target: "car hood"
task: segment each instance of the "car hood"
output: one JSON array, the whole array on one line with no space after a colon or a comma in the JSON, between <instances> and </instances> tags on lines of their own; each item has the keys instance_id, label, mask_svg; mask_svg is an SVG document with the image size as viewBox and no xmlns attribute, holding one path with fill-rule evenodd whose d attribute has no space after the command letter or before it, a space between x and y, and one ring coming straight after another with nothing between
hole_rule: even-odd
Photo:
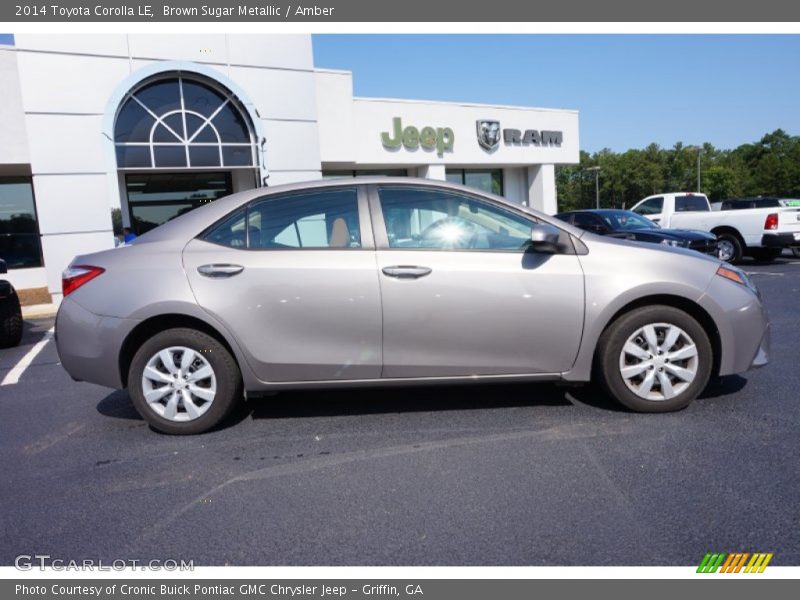
<instances>
[{"instance_id":1,"label":"car hood","mask_svg":"<svg viewBox=\"0 0 800 600\"><path fill-rule=\"evenodd\" d=\"M712 240L717 238L712 234L701 230L681 229L657 229L644 228L638 229L622 230L614 233L615 235L620 234L631 234L663 239L688 240L692 241L705 240Z\"/></svg>"},{"instance_id":2,"label":"car hood","mask_svg":"<svg viewBox=\"0 0 800 600\"><path fill-rule=\"evenodd\" d=\"M686 248L660 244L657 244L612 236L603 236L588 232L581 236L581 241L588 245L591 253L591 245L596 244L605 244L626 245L644 252L654 252L676 254L681 254L690 259L705 261L710 261L719 265L723 263L720 260L710 255L697 252ZM673 230L651 230L647 229L640 232L653 232L658 234L662 231L675 231ZM638 230L632 230L628 233L634 233ZM670 239L670 236L664 236L664 239Z\"/></svg>"}]
</instances>

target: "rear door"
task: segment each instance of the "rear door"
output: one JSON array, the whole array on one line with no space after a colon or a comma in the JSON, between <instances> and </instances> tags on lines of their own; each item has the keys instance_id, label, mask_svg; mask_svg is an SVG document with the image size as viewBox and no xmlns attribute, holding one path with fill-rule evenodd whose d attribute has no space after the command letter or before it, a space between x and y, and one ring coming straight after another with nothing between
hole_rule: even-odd
<instances>
[{"instance_id":1,"label":"rear door","mask_svg":"<svg viewBox=\"0 0 800 600\"><path fill-rule=\"evenodd\" d=\"M377 248L377 259L383 306L384 378L556 373L568 370L576 359L582 331L584 306L584 281L578 258L574 253L543 254L526 251L534 221L482 198L451 190L405 185L375 186L370 198Z\"/></svg>"},{"instance_id":2,"label":"rear door","mask_svg":"<svg viewBox=\"0 0 800 600\"><path fill-rule=\"evenodd\" d=\"M380 293L366 199L359 196L359 187L353 185L268 196L252 202L213 227L204 236L189 243L183 253L184 266L198 303L226 325L243 347L253 370L261 380L275 382L379 378L381 369L381 318Z\"/></svg>"}]
</instances>

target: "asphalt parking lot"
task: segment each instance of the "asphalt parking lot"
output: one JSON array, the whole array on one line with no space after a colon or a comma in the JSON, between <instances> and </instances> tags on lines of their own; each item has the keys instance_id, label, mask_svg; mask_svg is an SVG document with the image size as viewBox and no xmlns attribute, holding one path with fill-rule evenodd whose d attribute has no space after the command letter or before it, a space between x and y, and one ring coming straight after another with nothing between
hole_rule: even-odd
<instances>
[{"instance_id":1,"label":"asphalt parking lot","mask_svg":"<svg viewBox=\"0 0 800 600\"><path fill-rule=\"evenodd\" d=\"M592 388L562 388L544 384L287 393L249 403L224 429L196 437L173 437L152 432L133 410L126 393L72 381L59 366L55 345L49 340L27 369L11 370L52 327L53 319L28 321L22 347L0 351L0 455L3 464L0 491L0 564L12 564L19 554L47 554L60 559L184 559L199 565L697 565L706 552L775 552L772 565L800 565L800 406L800 364L797 359L800 336L800 260L786 257L769 266L744 265L763 293L773 325L773 361L767 368L715 382L689 409L669 415L638 415L621 410Z\"/></svg>"}]
</instances>

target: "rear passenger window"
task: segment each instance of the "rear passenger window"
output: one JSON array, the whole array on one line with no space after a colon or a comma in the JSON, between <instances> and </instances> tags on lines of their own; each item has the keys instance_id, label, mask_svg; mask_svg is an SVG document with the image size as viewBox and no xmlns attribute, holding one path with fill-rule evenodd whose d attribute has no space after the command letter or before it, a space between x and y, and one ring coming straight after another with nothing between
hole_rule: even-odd
<instances>
[{"instance_id":1,"label":"rear passenger window","mask_svg":"<svg viewBox=\"0 0 800 600\"><path fill-rule=\"evenodd\" d=\"M287 249L348 249L361 247L361 241L357 194L356 188L337 188L273 196L252 202L246 211L239 211L209 232L203 239L223 245L258 250Z\"/></svg>"}]
</instances>

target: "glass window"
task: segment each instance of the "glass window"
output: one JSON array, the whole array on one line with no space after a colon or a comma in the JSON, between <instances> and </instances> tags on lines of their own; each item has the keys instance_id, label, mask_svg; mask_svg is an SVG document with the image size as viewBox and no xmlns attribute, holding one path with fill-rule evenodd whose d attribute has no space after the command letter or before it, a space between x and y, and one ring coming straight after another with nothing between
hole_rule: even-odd
<instances>
[{"instance_id":1,"label":"glass window","mask_svg":"<svg viewBox=\"0 0 800 600\"><path fill-rule=\"evenodd\" d=\"M528 219L490 204L471 197L447 191L408 187L380 187L379 194L390 247L397 248L500 250L523 250L528 244L534 219Z\"/></svg>"},{"instance_id":2,"label":"glass window","mask_svg":"<svg viewBox=\"0 0 800 600\"><path fill-rule=\"evenodd\" d=\"M5 260L9 269L39 267L43 265L41 251L41 246L31 178L27 177L0 177L0 258Z\"/></svg>"},{"instance_id":3,"label":"glass window","mask_svg":"<svg viewBox=\"0 0 800 600\"><path fill-rule=\"evenodd\" d=\"M119 168L172 168L257 167L257 148L249 119L236 98L228 92L217 89L201 81L180 77L148 83L131 92L121 106L116 119L114 136Z\"/></svg>"},{"instance_id":4,"label":"glass window","mask_svg":"<svg viewBox=\"0 0 800 600\"><path fill-rule=\"evenodd\" d=\"M131 226L134 232L140 235L163 223L232 192L231 173L207 173L169 173L127 174L125 178Z\"/></svg>"},{"instance_id":5,"label":"glass window","mask_svg":"<svg viewBox=\"0 0 800 600\"><path fill-rule=\"evenodd\" d=\"M248 247L252 249L319 249L323 248L348 249L361 247L357 192L355 188L337 188L264 198L255 202L249 207L247 215L247 229Z\"/></svg>"},{"instance_id":6,"label":"glass window","mask_svg":"<svg viewBox=\"0 0 800 600\"><path fill-rule=\"evenodd\" d=\"M446 176L447 181L468 186L486 192L502 196L503 194L503 173L502 169L491 169L487 170L473 169L446 169Z\"/></svg>"},{"instance_id":7,"label":"glass window","mask_svg":"<svg viewBox=\"0 0 800 600\"><path fill-rule=\"evenodd\" d=\"M649 215L660 214L663 209L663 197L658 197L656 198L650 198L633 209L634 212L641 215Z\"/></svg>"},{"instance_id":8,"label":"glass window","mask_svg":"<svg viewBox=\"0 0 800 600\"><path fill-rule=\"evenodd\" d=\"M595 231L608 229L608 226L604 225L602 221L596 216L590 213L578 212L574 214L574 225L582 229Z\"/></svg>"},{"instance_id":9,"label":"glass window","mask_svg":"<svg viewBox=\"0 0 800 600\"><path fill-rule=\"evenodd\" d=\"M675 212L695 212L699 211L708 212L709 208L705 197L694 195L675 196Z\"/></svg>"},{"instance_id":10,"label":"glass window","mask_svg":"<svg viewBox=\"0 0 800 600\"><path fill-rule=\"evenodd\" d=\"M322 178L327 179L373 176L400 177L407 177L407 169L385 169L383 170L322 170Z\"/></svg>"}]
</instances>

